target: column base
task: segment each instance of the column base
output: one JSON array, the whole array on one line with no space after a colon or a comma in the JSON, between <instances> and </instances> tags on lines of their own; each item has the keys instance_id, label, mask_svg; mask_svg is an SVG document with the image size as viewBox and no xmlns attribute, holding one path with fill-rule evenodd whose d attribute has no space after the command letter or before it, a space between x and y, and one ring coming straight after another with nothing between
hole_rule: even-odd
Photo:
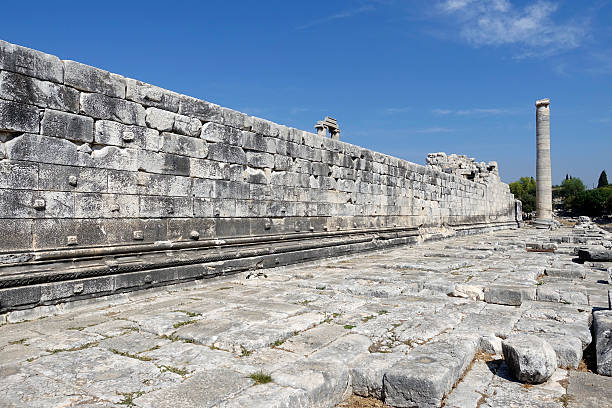
<instances>
[{"instance_id":1,"label":"column base","mask_svg":"<svg viewBox=\"0 0 612 408\"><path fill-rule=\"evenodd\" d=\"M546 229L548 229L554 226L554 221L551 219L544 219L540 218L533 221L533 225L537 228Z\"/></svg>"}]
</instances>

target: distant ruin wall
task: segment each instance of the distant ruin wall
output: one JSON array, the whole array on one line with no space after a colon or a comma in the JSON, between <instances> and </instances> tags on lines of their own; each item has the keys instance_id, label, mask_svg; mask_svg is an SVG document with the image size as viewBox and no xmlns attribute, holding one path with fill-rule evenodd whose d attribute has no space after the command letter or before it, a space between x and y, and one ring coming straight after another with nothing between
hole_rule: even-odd
<instances>
[{"instance_id":1,"label":"distant ruin wall","mask_svg":"<svg viewBox=\"0 0 612 408\"><path fill-rule=\"evenodd\" d=\"M0 258L6 263L17 262L11 254L35 251L197 241L208 239L358 230L374 231L395 228L497 224L512 225L516 217L515 201L508 188L497 176L497 169L473 181L433 165L422 166L336 140L281 125L75 62L0 41L0 244Z\"/></svg>"}]
</instances>

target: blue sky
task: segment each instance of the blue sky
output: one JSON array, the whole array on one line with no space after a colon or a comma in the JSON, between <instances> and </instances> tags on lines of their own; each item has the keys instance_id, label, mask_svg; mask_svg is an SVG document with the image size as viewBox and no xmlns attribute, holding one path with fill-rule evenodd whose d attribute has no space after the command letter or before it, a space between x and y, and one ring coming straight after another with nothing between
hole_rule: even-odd
<instances>
[{"instance_id":1,"label":"blue sky","mask_svg":"<svg viewBox=\"0 0 612 408\"><path fill-rule=\"evenodd\" d=\"M422 0L334 1L199 1L108 1L100 2L6 2L2 5L3 21L0 31L1 39L102 68L284 124L312 131L314 123L327 115L338 118L343 140L422 164L428 152L464 153L481 161L498 160L502 179L507 182L535 174L535 99L550 97L551 103L553 183L560 183L567 172L581 178L590 187L604 168L612 176L612 1Z\"/></svg>"}]
</instances>

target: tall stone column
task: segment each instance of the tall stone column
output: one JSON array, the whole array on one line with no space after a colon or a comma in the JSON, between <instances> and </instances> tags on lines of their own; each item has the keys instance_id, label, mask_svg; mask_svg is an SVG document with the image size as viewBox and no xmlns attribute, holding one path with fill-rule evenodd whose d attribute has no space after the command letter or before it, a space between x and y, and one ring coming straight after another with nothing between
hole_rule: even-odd
<instances>
[{"instance_id":1,"label":"tall stone column","mask_svg":"<svg viewBox=\"0 0 612 408\"><path fill-rule=\"evenodd\" d=\"M535 225L542 227L547 227L551 225L553 220L552 205L552 181L551 170L550 147L550 103L549 99L536 100L536 140L537 150L536 173L536 216Z\"/></svg>"}]
</instances>

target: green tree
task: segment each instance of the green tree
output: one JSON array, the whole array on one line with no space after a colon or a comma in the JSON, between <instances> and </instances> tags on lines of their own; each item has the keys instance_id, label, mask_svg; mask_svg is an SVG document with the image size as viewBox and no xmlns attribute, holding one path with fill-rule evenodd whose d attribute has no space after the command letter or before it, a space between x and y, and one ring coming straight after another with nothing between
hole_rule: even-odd
<instances>
[{"instance_id":1,"label":"green tree","mask_svg":"<svg viewBox=\"0 0 612 408\"><path fill-rule=\"evenodd\" d=\"M612 195L612 189L606 188L598 188L596 189L588 190L581 194L579 198L576 200L580 207L576 209L582 214L592 216L599 216L607 212L607 203Z\"/></svg>"},{"instance_id":2,"label":"green tree","mask_svg":"<svg viewBox=\"0 0 612 408\"><path fill-rule=\"evenodd\" d=\"M598 184L597 188L600 188L608 186L609 183L608 182L607 175L604 169L599 176Z\"/></svg>"},{"instance_id":3,"label":"green tree","mask_svg":"<svg viewBox=\"0 0 612 408\"><path fill-rule=\"evenodd\" d=\"M564 199L564 206L566 210L570 210L577 211L580 205L575 202L579 197L582 201L585 198L580 195L585 192L585 187L582 181L578 178L570 178L565 180L564 180L561 186L561 195Z\"/></svg>"},{"instance_id":4,"label":"green tree","mask_svg":"<svg viewBox=\"0 0 612 408\"><path fill-rule=\"evenodd\" d=\"M522 177L517 181L510 183L510 191L514 194L515 198L521 201L522 205L523 211L528 213L535 210L536 190L536 183L533 177Z\"/></svg>"}]
</instances>

